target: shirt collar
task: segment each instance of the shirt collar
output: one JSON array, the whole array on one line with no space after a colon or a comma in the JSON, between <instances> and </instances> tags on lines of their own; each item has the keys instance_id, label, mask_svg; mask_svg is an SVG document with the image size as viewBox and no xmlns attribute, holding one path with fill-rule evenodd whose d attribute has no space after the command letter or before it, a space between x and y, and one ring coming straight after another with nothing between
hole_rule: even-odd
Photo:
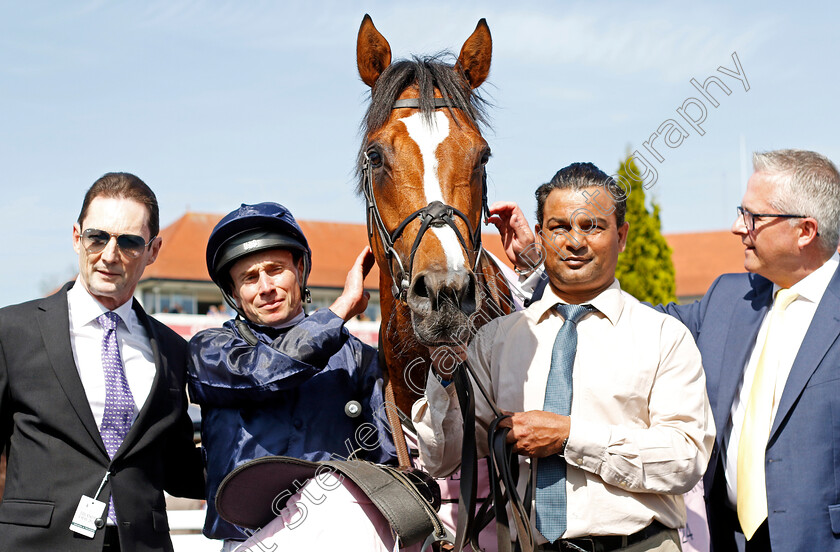
<instances>
[{"instance_id":1,"label":"shirt collar","mask_svg":"<svg viewBox=\"0 0 840 552\"><path fill-rule=\"evenodd\" d=\"M77 277L76 281L67 293L69 310L72 327L79 328L92 323L101 315L109 311L91 295ZM132 308L133 298L113 310L120 316L128 332L134 333L137 321Z\"/></svg>"},{"instance_id":2,"label":"shirt collar","mask_svg":"<svg viewBox=\"0 0 840 552\"><path fill-rule=\"evenodd\" d=\"M618 280L614 279L611 285L597 296L586 303L592 305L610 321L612 325L616 325L620 317L624 304L624 298ZM547 284L543 297L529 306L525 311L536 323L543 322L552 311L555 305L565 302L556 295L550 285Z\"/></svg>"},{"instance_id":3,"label":"shirt collar","mask_svg":"<svg viewBox=\"0 0 840 552\"><path fill-rule=\"evenodd\" d=\"M813 303L817 304L821 301L822 297L837 269L840 264L840 254L835 251L833 255L819 268L789 288L798 294L798 298L802 298ZM780 286L774 283L773 288L774 297Z\"/></svg>"}]
</instances>

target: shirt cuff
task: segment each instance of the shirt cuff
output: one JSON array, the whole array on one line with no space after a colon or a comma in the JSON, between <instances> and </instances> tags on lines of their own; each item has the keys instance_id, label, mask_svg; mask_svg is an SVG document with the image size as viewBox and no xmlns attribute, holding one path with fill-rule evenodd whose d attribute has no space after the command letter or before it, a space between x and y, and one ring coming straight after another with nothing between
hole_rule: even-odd
<instances>
[{"instance_id":1,"label":"shirt cuff","mask_svg":"<svg viewBox=\"0 0 840 552\"><path fill-rule=\"evenodd\" d=\"M442 404L448 406L450 400L456 396L456 390L454 386L450 385L455 380L449 380L442 383L431 368L428 374L425 391L426 397L429 403L438 404Z\"/></svg>"},{"instance_id":2,"label":"shirt cuff","mask_svg":"<svg viewBox=\"0 0 840 552\"><path fill-rule=\"evenodd\" d=\"M524 277L519 274L519 285L521 290L530 296L533 292L538 284L542 279L547 277L544 273L544 268L542 264L530 274Z\"/></svg>"},{"instance_id":3,"label":"shirt cuff","mask_svg":"<svg viewBox=\"0 0 840 552\"><path fill-rule=\"evenodd\" d=\"M592 473L598 474L607 454L606 450L610 439L610 431L608 426L572 419L570 433L564 455L568 463Z\"/></svg>"}]
</instances>

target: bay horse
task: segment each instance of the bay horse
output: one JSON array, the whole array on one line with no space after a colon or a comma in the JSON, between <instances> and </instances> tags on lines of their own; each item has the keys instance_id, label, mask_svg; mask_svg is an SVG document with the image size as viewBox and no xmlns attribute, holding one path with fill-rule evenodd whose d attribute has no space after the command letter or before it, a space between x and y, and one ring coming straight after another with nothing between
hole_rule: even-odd
<instances>
[{"instance_id":1,"label":"bay horse","mask_svg":"<svg viewBox=\"0 0 840 552\"><path fill-rule=\"evenodd\" d=\"M485 166L491 151L479 128L487 123L485 102L475 90L487 79L493 42L486 21L482 18L462 47L454 66L446 63L441 55L400 60L392 64L390 45L366 14L360 26L357 42L357 65L361 80L371 88L371 100L362 127L363 138L357 165L360 180L357 191L365 196L369 241L380 270L380 359L386 378L386 400L405 414L423 393L433 355L449 353L450 359L435 358L436 367L446 369L459 363L452 350L466 345L476 330L490 320L516 310L503 272L481 247L481 218L488 215ZM472 536L468 535L474 509L477 471L474 445L472 449L470 461L463 460L461 482L440 491L454 499L459 494L470 497L458 513L455 547L459 551ZM400 421L392 408L386 408L401 466L408 466L410 461Z\"/></svg>"},{"instance_id":2,"label":"bay horse","mask_svg":"<svg viewBox=\"0 0 840 552\"><path fill-rule=\"evenodd\" d=\"M380 302L382 321L380 344L396 405L405 413L422 394L428 371L429 348L466 344L474 331L489 320L514 310L508 286L497 264L481 249L481 222L487 210L485 165L491 153L479 127L487 124L484 100L475 91L488 77L493 42L486 21L481 19L472 35L466 40L454 65L445 64L440 55L392 62L390 45L374 25L369 15L364 15L357 39L357 65L362 81L371 87L371 100L362 127L364 137L358 160L360 182L357 191L366 197L369 240L380 270Z\"/></svg>"}]
</instances>

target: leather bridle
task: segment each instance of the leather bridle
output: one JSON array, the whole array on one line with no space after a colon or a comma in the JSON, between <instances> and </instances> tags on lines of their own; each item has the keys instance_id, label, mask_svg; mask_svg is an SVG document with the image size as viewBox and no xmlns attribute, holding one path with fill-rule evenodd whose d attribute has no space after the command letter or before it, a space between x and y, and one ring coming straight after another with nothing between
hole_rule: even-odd
<instances>
[{"instance_id":1,"label":"leather bridle","mask_svg":"<svg viewBox=\"0 0 840 552\"><path fill-rule=\"evenodd\" d=\"M385 253L392 282L392 293L397 300L405 304L412 277L414 258L425 232L430 228L448 226L453 230L466 254L473 259L472 271L477 273L481 258L481 227L480 223L474 229L467 215L456 208L438 201L434 201L408 215L393 231L389 231L381 217L374 192L373 168L366 150L363 154L362 169L362 188L366 201L368 238L371 242L376 231ZM421 222L420 228L412 245L407 266L393 246L410 223L419 218ZM489 219L489 210L487 199L486 169L482 168L482 214ZM406 108L420 109L419 98L398 99L391 109ZM434 109L449 108L458 108L446 98L434 98ZM464 236L455 223L457 217L465 223L472 248L470 248Z\"/></svg>"}]
</instances>

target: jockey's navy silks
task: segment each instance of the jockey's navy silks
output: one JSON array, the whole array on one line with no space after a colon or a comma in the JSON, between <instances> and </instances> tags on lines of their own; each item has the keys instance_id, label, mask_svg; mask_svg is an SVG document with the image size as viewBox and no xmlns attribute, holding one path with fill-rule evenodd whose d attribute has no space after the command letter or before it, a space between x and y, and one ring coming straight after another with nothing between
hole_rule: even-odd
<instances>
[{"instance_id":1,"label":"jockey's navy silks","mask_svg":"<svg viewBox=\"0 0 840 552\"><path fill-rule=\"evenodd\" d=\"M208 497L214 497L223 477L244 462L268 455L281 455L316 461L348 456L348 443L360 458L380 463L392 462L395 456L394 447L383 416L376 414L383 412L382 375L375 350L349 334L343 326L343 320L327 309L320 309L291 328L277 330L247 323L258 342L251 346L229 320L222 328L205 330L195 336L190 345L189 387L191 399L202 406L202 441L206 457ZM210 538L245 540L247 535L218 517L213 500L209 500L204 534ZM355 430L367 422L377 429L379 447L369 451L355 441ZM348 401L359 401L362 414L352 418L343 411Z\"/></svg>"}]
</instances>

